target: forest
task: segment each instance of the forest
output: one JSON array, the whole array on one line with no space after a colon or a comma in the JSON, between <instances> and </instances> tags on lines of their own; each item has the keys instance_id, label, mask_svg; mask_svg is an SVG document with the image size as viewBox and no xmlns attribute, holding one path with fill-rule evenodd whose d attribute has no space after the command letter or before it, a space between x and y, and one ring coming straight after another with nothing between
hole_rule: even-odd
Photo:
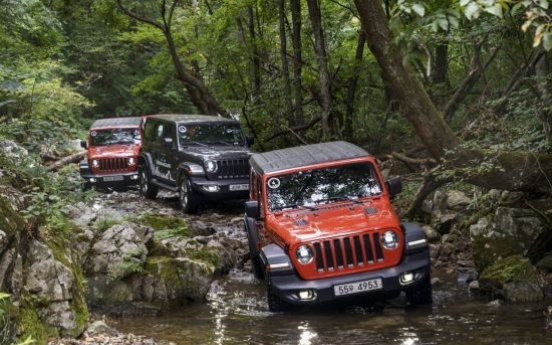
<instances>
[{"instance_id":1,"label":"forest","mask_svg":"<svg viewBox=\"0 0 552 345\"><path fill-rule=\"evenodd\" d=\"M551 4L547 0L455 0L439 1L395 0L288 0L255 1L229 0L190 1L174 0L83 0L4 0L0 5L0 62L0 136L18 142L44 162L61 158L51 148L62 148L72 139L79 139L94 119L162 113L199 113L239 118L249 135L256 137L256 151L330 140L346 140L360 145L382 160L393 157L418 172L424 172L425 182L410 210L414 213L422 199L437 187L452 181L463 181L481 187L523 192L539 196L550 194L552 124L550 52L552 48Z\"/></svg>"},{"instance_id":2,"label":"forest","mask_svg":"<svg viewBox=\"0 0 552 345\"><path fill-rule=\"evenodd\" d=\"M23 217L30 221L29 229L44 221L56 224L63 216L63 205L88 197L67 187L66 177L75 172L61 169L53 179L51 164L69 154L72 141L84 138L87 127L96 119L166 113L219 115L239 119L248 134L255 137L255 151L260 151L332 140L346 140L360 145L383 162L394 159L422 177L407 214L414 217L426 197L440 186L459 181L483 188L520 192L532 198L549 198L552 193L552 6L549 0L127 0L1 0L0 11L0 182L23 191L28 198ZM17 163L6 147L10 140L29 152L28 164ZM6 308L2 303L10 295L0 292L0 318Z\"/></svg>"}]
</instances>

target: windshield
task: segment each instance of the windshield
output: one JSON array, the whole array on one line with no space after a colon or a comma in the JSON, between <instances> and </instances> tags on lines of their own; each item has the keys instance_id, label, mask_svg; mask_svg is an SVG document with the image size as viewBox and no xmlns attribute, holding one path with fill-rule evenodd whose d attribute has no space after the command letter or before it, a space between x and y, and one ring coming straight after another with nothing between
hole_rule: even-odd
<instances>
[{"instance_id":1,"label":"windshield","mask_svg":"<svg viewBox=\"0 0 552 345\"><path fill-rule=\"evenodd\" d=\"M277 211L285 209L303 207L312 209L318 205L325 203L347 200L355 202L360 202L359 198L377 195L382 193L382 188L379 182L373 165L366 162L319 169L272 177L267 180L267 195L268 207L270 211Z\"/></svg>"},{"instance_id":2,"label":"windshield","mask_svg":"<svg viewBox=\"0 0 552 345\"><path fill-rule=\"evenodd\" d=\"M139 129L135 128L113 128L115 129L98 130L94 130L90 132L90 144L93 146L100 146L107 145L105 146L120 144L137 144L141 142L141 137Z\"/></svg>"},{"instance_id":3,"label":"windshield","mask_svg":"<svg viewBox=\"0 0 552 345\"><path fill-rule=\"evenodd\" d=\"M245 142L243 133L240 126L237 124L231 124L217 123L215 124L187 125L181 125L178 127L179 141L181 145L208 144L233 145L238 145L242 146Z\"/></svg>"}]
</instances>

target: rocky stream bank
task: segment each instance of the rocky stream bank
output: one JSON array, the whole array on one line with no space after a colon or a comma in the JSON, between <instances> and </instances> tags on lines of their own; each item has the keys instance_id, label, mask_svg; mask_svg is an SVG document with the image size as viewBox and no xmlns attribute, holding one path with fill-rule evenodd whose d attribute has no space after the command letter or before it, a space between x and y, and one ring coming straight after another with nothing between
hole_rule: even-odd
<instances>
[{"instance_id":1,"label":"rocky stream bank","mask_svg":"<svg viewBox=\"0 0 552 345\"><path fill-rule=\"evenodd\" d=\"M18 237L15 231L0 230L0 287L2 291L9 291L21 322L19 331L32 335L41 343L60 344L90 344L109 343L132 344L155 344L155 340L117 332L109 326L109 318L157 315L175 308L184 308L191 303L202 303L213 281L233 268L250 271L247 240L243 230L241 202L210 206L194 216L183 216L176 208L175 195L160 195L157 200L146 200L133 190L126 192L100 193L93 202L70 205L66 211L72 220L71 227L59 233L45 226L26 237ZM433 269L455 277L457 283L465 286L473 296L497 304L543 301L551 297L549 254L541 252L540 259L533 263L527 257L537 238L544 238L549 231L540 215L550 216L551 211L544 202L533 202L530 207L520 207L527 202L507 192L491 191L484 197L456 190L436 191L424 205L424 228L430 240ZM3 224L3 229L19 229L28 225L18 214L23 198L16 190L3 186L1 196L3 217L10 220ZM431 282L436 286L441 283L437 277Z\"/></svg>"}]
</instances>

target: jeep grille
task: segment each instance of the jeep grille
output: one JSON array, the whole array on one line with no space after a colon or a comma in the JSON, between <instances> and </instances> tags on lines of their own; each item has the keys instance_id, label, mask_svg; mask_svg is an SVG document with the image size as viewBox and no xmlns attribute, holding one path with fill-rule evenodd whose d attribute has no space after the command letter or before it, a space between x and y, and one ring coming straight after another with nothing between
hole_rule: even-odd
<instances>
[{"instance_id":1,"label":"jeep grille","mask_svg":"<svg viewBox=\"0 0 552 345\"><path fill-rule=\"evenodd\" d=\"M316 258L316 268L318 273L331 272L337 270L343 270L360 268L382 263L384 259L383 250L381 245L379 232L373 234L365 234L317 242L313 242Z\"/></svg>"},{"instance_id":2,"label":"jeep grille","mask_svg":"<svg viewBox=\"0 0 552 345\"><path fill-rule=\"evenodd\" d=\"M104 158L99 160L99 170L103 172L114 171L128 170L128 167L127 158Z\"/></svg>"},{"instance_id":3,"label":"jeep grille","mask_svg":"<svg viewBox=\"0 0 552 345\"><path fill-rule=\"evenodd\" d=\"M249 175L249 163L247 159L235 159L231 160L217 160L218 169L215 175L217 179L247 178Z\"/></svg>"}]
</instances>

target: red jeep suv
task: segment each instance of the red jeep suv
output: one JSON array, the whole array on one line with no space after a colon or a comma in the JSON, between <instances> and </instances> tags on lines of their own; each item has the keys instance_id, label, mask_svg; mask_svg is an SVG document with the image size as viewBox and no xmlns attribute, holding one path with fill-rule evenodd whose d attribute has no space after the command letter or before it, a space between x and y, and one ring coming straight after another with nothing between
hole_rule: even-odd
<instances>
[{"instance_id":1,"label":"red jeep suv","mask_svg":"<svg viewBox=\"0 0 552 345\"><path fill-rule=\"evenodd\" d=\"M117 189L125 188L133 184L138 185L139 177L137 166L137 159L141 143L141 117L122 117L120 118L107 118L96 120L89 129L87 140L81 142L81 146L87 150L86 156L79 164L80 175L85 181L85 187L111 187Z\"/></svg>"},{"instance_id":2,"label":"red jeep suv","mask_svg":"<svg viewBox=\"0 0 552 345\"><path fill-rule=\"evenodd\" d=\"M384 182L375 158L359 147L347 142L336 141L253 154L250 160L250 200L245 202L245 224L255 276L266 280L269 310L282 311L293 305L312 305L352 298L379 301L399 297L402 291L410 305L432 304L429 249L425 234L417 224L400 221L389 199L401 191L400 178L394 178Z\"/></svg>"}]
</instances>

